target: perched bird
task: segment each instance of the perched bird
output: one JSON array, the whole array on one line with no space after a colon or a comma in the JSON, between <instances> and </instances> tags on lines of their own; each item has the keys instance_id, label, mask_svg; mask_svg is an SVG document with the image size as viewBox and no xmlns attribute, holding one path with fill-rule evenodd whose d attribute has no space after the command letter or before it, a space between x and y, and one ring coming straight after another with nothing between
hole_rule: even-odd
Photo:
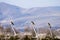
<instances>
[{"instance_id":1,"label":"perched bird","mask_svg":"<svg viewBox=\"0 0 60 40\"><path fill-rule=\"evenodd\" d=\"M51 26L49 22L48 24L51 29Z\"/></svg>"},{"instance_id":2,"label":"perched bird","mask_svg":"<svg viewBox=\"0 0 60 40\"><path fill-rule=\"evenodd\" d=\"M32 21L30 22L34 25L36 24Z\"/></svg>"},{"instance_id":3,"label":"perched bird","mask_svg":"<svg viewBox=\"0 0 60 40\"><path fill-rule=\"evenodd\" d=\"M14 24L11 20L11 24L14 25Z\"/></svg>"}]
</instances>

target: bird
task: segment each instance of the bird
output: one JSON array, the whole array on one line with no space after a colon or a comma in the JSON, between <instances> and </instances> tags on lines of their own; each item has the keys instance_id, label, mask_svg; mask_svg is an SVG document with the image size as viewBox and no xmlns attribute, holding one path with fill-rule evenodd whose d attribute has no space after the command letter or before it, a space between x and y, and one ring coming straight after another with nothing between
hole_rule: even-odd
<instances>
[{"instance_id":1,"label":"bird","mask_svg":"<svg viewBox=\"0 0 60 40\"><path fill-rule=\"evenodd\" d=\"M34 25L36 24L32 21L30 22Z\"/></svg>"},{"instance_id":2,"label":"bird","mask_svg":"<svg viewBox=\"0 0 60 40\"><path fill-rule=\"evenodd\" d=\"M14 24L11 20L11 24L14 25Z\"/></svg>"},{"instance_id":3,"label":"bird","mask_svg":"<svg viewBox=\"0 0 60 40\"><path fill-rule=\"evenodd\" d=\"M51 26L49 22L48 24L51 29Z\"/></svg>"}]
</instances>

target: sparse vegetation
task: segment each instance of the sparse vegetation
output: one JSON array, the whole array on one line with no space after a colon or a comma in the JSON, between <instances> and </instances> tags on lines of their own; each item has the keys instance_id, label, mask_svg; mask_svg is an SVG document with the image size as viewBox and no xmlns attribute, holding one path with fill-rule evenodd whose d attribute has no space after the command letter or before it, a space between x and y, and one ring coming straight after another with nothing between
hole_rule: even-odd
<instances>
[{"instance_id":1,"label":"sparse vegetation","mask_svg":"<svg viewBox=\"0 0 60 40\"><path fill-rule=\"evenodd\" d=\"M2 26L0 26L0 32L1 34L0 34L0 40L60 40L60 39L57 38L55 38L56 35L52 32L50 23L48 23L50 30L47 32L47 34L45 38L40 39L40 37L37 39L36 35L37 36L35 32L35 30L31 29L31 33L32 33L32 35L25 35L25 37L23 37L22 39L20 39L20 37L19 37L20 35L16 35L16 36L15 35L14 36L12 32L13 32L11 28L8 27L8 28L5 28L5 29ZM29 27L25 28L24 30L25 30L25 32L29 33L30 31ZM32 22L34 26L35 24L34 22ZM17 34L18 34L18 31L16 30ZM9 34L8 36L7 34ZM8 33L6 34L6 33ZM15 29L14 29L15 30ZM12 31L12 32L11 31ZM11 33L12 33L12 34ZM22 34L23 35L23 34ZM52 35L51 35L52 34Z\"/></svg>"}]
</instances>

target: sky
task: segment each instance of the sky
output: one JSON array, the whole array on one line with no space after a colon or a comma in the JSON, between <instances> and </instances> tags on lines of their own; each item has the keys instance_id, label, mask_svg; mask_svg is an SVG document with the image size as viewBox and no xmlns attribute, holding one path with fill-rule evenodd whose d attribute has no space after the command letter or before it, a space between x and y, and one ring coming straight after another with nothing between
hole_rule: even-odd
<instances>
[{"instance_id":1,"label":"sky","mask_svg":"<svg viewBox=\"0 0 60 40\"><path fill-rule=\"evenodd\" d=\"M4 2L7 3L21 7L26 8L38 7L42 7L55 6L60 6L60 0L0 0L0 2Z\"/></svg>"},{"instance_id":2,"label":"sky","mask_svg":"<svg viewBox=\"0 0 60 40\"><path fill-rule=\"evenodd\" d=\"M60 6L60 0L0 0L0 2L4 2L12 5L18 6L23 8L27 8L28 9L33 7L48 7L48 6ZM28 20L27 22L33 20L34 19L35 20L34 18L36 17L36 18L39 18L38 20L36 20L36 23L39 27L41 23L41 26L43 26L43 23L45 23L44 25L46 24L46 22L52 22L52 24L54 24L55 25L56 24L56 25L60 25L60 22L59 19L60 19L60 13L44 14L44 15L41 15L42 17L45 17L45 16L52 16L52 18L49 18L49 19L40 19L39 17L40 17L40 14L38 15L29 16L27 17L27 16L26 17L16 18L16 19L14 19L14 21L25 21L25 20ZM0 22L5 23L10 21L5 20L8 19L8 18L5 19ZM56 18L55 17L53 18L53 16L59 16ZM7 15L7 13L5 13ZM38 24L39 22L40 24ZM34 11L35 9L33 10ZM27 11L30 12L30 11ZM52 11L52 10L51 10ZM31 13L30 13L31 14ZM9 19L10 20L10 19Z\"/></svg>"}]
</instances>

